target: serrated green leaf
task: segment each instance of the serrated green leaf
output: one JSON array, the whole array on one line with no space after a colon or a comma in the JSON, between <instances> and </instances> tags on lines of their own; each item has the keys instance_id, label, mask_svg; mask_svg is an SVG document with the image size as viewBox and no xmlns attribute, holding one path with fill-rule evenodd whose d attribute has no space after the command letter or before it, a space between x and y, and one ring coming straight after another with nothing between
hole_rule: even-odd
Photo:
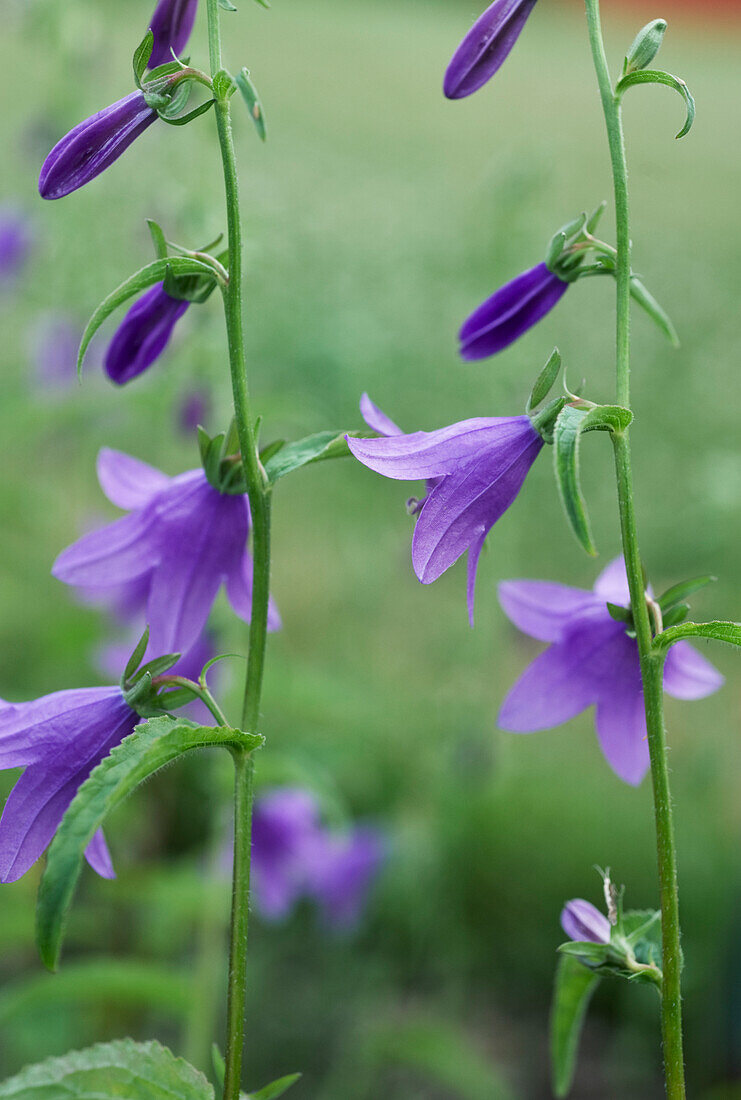
<instances>
[{"instance_id":1,"label":"serrated green leaf","mask_svg":"<svg viewBox=\"0 0 741 1100\"><path fill-rule=\"evenodd\" d=\"M654 645L661 652L665 652L675 643L687 638L705 638L741 647L741 623L722 621L712 621L704 623L685 622L667 629L654 637Z\"/></svg>"},{"instance_id":2,"label":"serrated green leaf","mask_svg":"<svg viewBox=\"0 0 741 1100\"><path fill-rule=\"evenodd\" d=\"M550 1023L550 1045L553 1093L558 1099L568 1095L573 1079L581 1033L589 1002L600 980L599 976L580 964L576 959L563 955L557 967Z\"/></svg>"},{"instance_id":3,"label":"serrated green leaf","mask_svg":"<svg viewBox=\"0 0 741 1100\"><path fill-rule=\"evenodd\" d=\"M132 297L151 286L164 280L168 269L175 275L208 275L213 278L213 270L201 261L187 257L172 257L165 259L159 259L147 265L132 275L103 300L93 313L84 330L78 354L77 369L81 373L84 357L91 339L106 319L121 305Z\"/></svg>"},{"instance_id":4,"label":"serrated green leaf","mask_svg":"<svg viewBox=\"0 0 741 1100\"><path fill-rule=\"evenodd\" d=\"M676 605L683 603L690 595L712 583L716 582L717 578L713 575L704 575L696 578L689 579L670 587L656 600L663 612L669 611Z\"/></svg>"},{"instance_id":5,"label":"serrated green leaf","mask_svg":"<svg viewBox=\"0 0 741 1100\"><path fill-rule=\"evenodd\" d=\"M95 768L80 788L66 812L48 851L46 867L39 887L36 928L37 945L44 964L52 970L57 966L66 918L80 872L86 847L108 814L142 782L167 764L190 750L207 747L237 748L252 751L263 743L263 737L228 727L212 727L200 726L185 719L162 716L143 722Z\"/></svg>"},{"instance_id":6,"label":"serrated green leaf","mask_svg":"<svg viewBox=\"0 0 741 1100\"><path fill-rule=\"evenodd\" d=\"M142 1043L124 1039L64 1055L25 1068L19 1074L0 1084L0 1099L5 1100L58 1100L62 1097L78 1100L99 1100L116 1097L131 1100L213 1100L213 1088L202 1074L183 1059L176 1058L168 1049L153 1041Z\"/></svg>"},{"instance_id":7,"label":"serrated green leaf","mask_svg":"<svg viewBox=\"0 0 741 1100\"><path fill-rule=\"evenodd\" d=\"M295 1074L287 1075L265 1086L255 1093L249 1093L249 1100L275 1100L282 1095L294 1084L301 1078L300 1072Z\"/></svg>"},{"instance_id":8,"label":"serrated green leaf","mask_svg":"<svg viewBox=\"0 0 741 1100\"><path fill-rule=\"evenodd\" d=\"M350 454L345 437L346 433L330 431L324 431L283 446L264 463L265 471L270 481L274 482L296 469L308 464L334 458L345 457Z\"/></svg>"},{"instance_id":9,"label":"serrated green leaf","mask_svg":"<svg viewBox=\"0 0 741 1100\"><path fill-rule=\"evenodd\" d=\"M619 81L616 87L616 94L620 97L631 86L642 84L661 84L669 87L678 92L684 100L686 109L686 117L684 125L676 135L677 140L689 132L694 121L696 109L694 100L684 80L664 71L644 69L638 71L630 72Z\"/></svg>"},{"instance_id":10,"label":"serrated green leaf","mask_svg":"<svg viewBox=\"0 0 741 1100\"><path fill-rule=\"evenodd\" d=\"M633 275L631 279L631 295L634 300L645 311L674 347L678 347L680 342L675 326L666 312L646 288L640 279Z\"/></svg>"},{"instance_id":11,"label":"serrated green leaf","mask_svg":"<svg viewBox=\"0 0 741 1100\"><path fill-rule=\"evenodd\" d=\"M154 42L154 35L150 28L137 48L134 53L132 62L135 82L138 88L142 88L141 79L146 69L153 50Z\"/></svg>"},{"instance_id":12,"label":"serrated green leaf","mask_svg":"<svg viewBox=\"0 0 741 1100\"><path fill-rule=\"evenodd\" d=\"M526 406L527 415L540 404L550 392L560 372L562 362L558 347L554 349L540 373L533 387Z\"/></svg>"},{"instance_id":13,"label":"serrated green leaf","mask_svg":"<svg viewBox=\"0 0 741 1100\"><path fill-rule=\"evenodd\" d=\"M258 93L247 68L243 68L236 78L236 82L258 134L262 141L266 141L266 126L263 107Z\"/></svg>"},{"instance_id":14,"label":"serrated green leaf","mask_svg":"<svg viewBox=\"0 0 741 1100\"><path fill-rule=\"evenodd\" d=\"M579 479L579 444L583 423L587 415L584 410L568 405L561 410L553 430L554 463L556 478L563 506L572 529L578 540L586 552L592 556L596 555Z\"/></svg>"}]
</instances>

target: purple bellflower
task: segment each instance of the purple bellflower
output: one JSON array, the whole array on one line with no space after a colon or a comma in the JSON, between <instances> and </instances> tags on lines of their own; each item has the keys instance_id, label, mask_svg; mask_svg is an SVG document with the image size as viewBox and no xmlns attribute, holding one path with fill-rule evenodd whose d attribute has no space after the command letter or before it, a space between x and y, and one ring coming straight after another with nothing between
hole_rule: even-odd
<instances>
[{"instance_id":1,"label":"purple bellflower","mask_svg":"<svg viewBox=\"0 0 741 1100\"><path fill-rule=\"evenodd\" d=\"M191 434L200 426L205 426L211 410L211 400L209 392L204 388L190 390L184 395L179 404L176 416L177 424L182 433Z\"/></svg>"},{"instance_id":2,"label":"purple bellflower","mask_svg":"<svg viewBox=\"0 0 741 1100\"><path fill-rule=\"evenodd\" d=\"M537 0L495 0L474 24L457 49L446 71L443 88L445 96L450 99L458 99L466 97L477 91L492 78L507 58L519 36Z\"/></svg>"},{"instance_id":3,"label":"purple bellflower","mask_svg":"<svg viewBox=\"0 0 741 1100\"><path fill-rule=\"evenodd\" d=\"M147 65L150 69L171 62L174 54L179 57L186 45L191 34L198 6L198 0L160 0L153 14L150 25L154 38L153 49Z\"/></svg>"},{"instance_id":4,"label":"purple bellflower","mask_svg":"<svg viewBox=\"0 0 741 1100\"><path fill-rule=\"evenodd\" d=\"M570 284L551 271L543 262L523 273L498 290L477 308L464 323L459 334L461 357L470 362L497 354L514 342L539 321L556 305L568 288Z\"/></svg>"},{"instance_id":5,"label":"purple bellflower","mask_svg":"<svg viewBox=\"0 0 741 1100\"><path fill-rule=\"evenodd\" d=\"M19 213L8 208L1 208L0 213L0 287L8 285L16 279L27 260L31 249L32 241L32 235L28 222Z\"/></svg>"},{"instance_id":6,"label":"purple bellflower","mask_svg":"<svg viewBox=\"0 0 741 1100\"><path fill-rule=\"evenodd\" d=\"M606 602L629 608L630 600L624 562L619 557L601 573L592 592L543 581L507 581L499 586L499 600L506 614L521 631L551 645L534 661L507 695L497 721L503 730L524 733L553 728L595 704L596 710L596 731L603 753L614 772L627 783L638 786L650 766L637 641L626 633L626 623L611 618ZM688 643L683 640L670 648L664 668L664 689L674 697L687 700L703 698L717 690L724 681L719 672Z\"/></svg>"},{"instance_id":7,"label":"purple bellflower","mask_svg":"<svg viewBox=\"0 0 741 1100\"><path fill-rule=\"evenodd\" d=\"M81 785L96 765L134 729L141 718L126 702L119 686L61 691L30 702L8 705L0 708L0 768L25 768L7 800L0 822L0 882L15 882L32 866L49 844L65 812ZM104 877L115 877L104 835L99 831L86 850L86 858L97 873Z\"/></svg>"},{"instance_id":8,"label":"purple bellflower","mask_svg":"<svg viewBox=\"0 0 741 1100\"><path fill-rule=\"evenodd\" d=\"M75 385L77 378L77 357L82 331L81 326L68 317L56 314L48 314L35 319L28 335L29 354L35 368L35 379L40 389L58 391Z\"/></svg>"},{"instance_id":9,"label":"purple bellflower","mask_svg":"<svg viewBox=\"0 0 741 1100\"><path fill-rule=\"evenodd\" d=\"M345 928L356 923L362 912L370 886L380 867L383 857L383 843L378 832L367 827L355 829L347 833L335 833L322 824L317 800L309 791L298 788L278 788L264 794L256 800L253 822L253 849L252 862L255 904L266 920L284 920L299 901L305 898L315 901L327 924L335 928Z\"/></svg>"},{"instance_id":10,"label":"purple bellflower","mask_svg":"<svg viewBox=\"0 0 741 1100\"><path fill-rule=\"evenodd\" d=\"M469 615L472 623L477 565L484 541L491 528L512 504L544 442L528 416L468 419L435 431L404 434L364 396L360 409L371 428L389 433L385 438L375 439L346 438L350 449L357 459L374 471L392 479L427 481L427 495L422 502L412 501L412 510L418 514L412 545L412 563L418 579L426 585L438 578L468 550L468 581L467 592Z\"/></svg>"},{"instance_id":11,"label":"purple bellflower","mask_svg":"<svg viewBox=\"0 0 741 1100\"><path fill-rule=\"evenodd\" d=\"M145 607L150 631L150 647L154 653L188 652L200 637L217 594L223 583L235 614L249 622L252 598L252 558L245 546L251 521L247 496L222 494L212 486L201 468L171 478L154 468L120 452L103 449L98 458L98 478L105 494L116 505L130 514L84 537L61 553L53 567L53 575L66 583L82 588L87 599L94 595L129 609ZM279 629L281 619L271 601L268 629Z\"/></svg>"},{"instance_id":12,"label":"purple bellflower","mask_svg":"<svg viewBox=\"0 0 741 1100\"><path fill-rule=\"evenodd\" d=\"M165 291L163 284L158 284L148 290L130 307L108 346L104 363L106 372L112 381L121 385L140 375L158 358L168 344L175 325L190 305L189 301L174 298Z\"/></svg>"},{"instance_id":13,"label":"purple bellflower","mask_svg":"<svg viewBox=\"0 0 741 1100\"><path fill-rule=\"evenodd\" d=\"M560 915L560 923L565 933L573 941L609 944L611 936L611 926L608 918L589 902L583 899L574 899L566 903Z\"/></svg>"},{"instance_id":14,"label":"purple bellflower","mask_svg":"<svg viewBox=\"0 0 741 1100\"><path fill-rule=\"evenodd\" d=\"M137 90L77 125L57 143L44 161L39 178L39 192L42 198L51 200L63 197L85 185L111 165L158 117L157 112L148 105L142 91Z\"/></svg>"}]
</instances>

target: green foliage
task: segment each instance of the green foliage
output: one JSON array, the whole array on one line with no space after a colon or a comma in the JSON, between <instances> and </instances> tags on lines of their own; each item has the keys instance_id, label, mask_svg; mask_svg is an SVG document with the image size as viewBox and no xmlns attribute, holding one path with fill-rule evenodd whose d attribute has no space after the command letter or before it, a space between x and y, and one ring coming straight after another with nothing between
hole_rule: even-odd
<instances>
[{"instance_id":1,"label":"green foliage","mask_svg":"<svg viewBox=\"0 0 741 1100\"><path fill-rule=\"evenodd\" d=\"M263 1087L256 1092L248 1094L248 1100L277 1100L277 1098L283 1096L293 1084L297 1083L301 1076L300 1072L284 1076Z\"/></svg>"},{"instance_id":2,"label":"green foliage","mask_svg":"<svg viewBox=\"0 0 741 1100\"><path fill-rule=\"evenodd\" d=\"M247 68L243 67L236 77L236 83L244 101L251 119L260 138L264 142L266 138L266 126L263 107L258 93Z\"/></svg>"},{"instance_id":3,"label":"green foliage","mask_svg":"<svg viewBox=\"0 0 741 1100\"><path fill-rule=\"evenodd\" d=\"M350 433L325 431L317 433L295 442L286 444L272 454L265 462L265 471L270 481L274 482L296 469L308 464L329 459L346 457L350 454L345 435Z\"/></svg>"},{"instance_id":4,"label":"green foliage","mask_svg":"<svg viewBox=\"0 0 741 1100\"><path fill-rule=\"evenodd\" d=\"M658 634L654 640L654 645L659 652L666 652L672 645L681 640L689 638L704 638L717 641L736 646L741 646L741 623L724 621L713 621L704 623L685 622L671 627Z\"/></svg>"},{"instance_id":5,"label":"green foliage","mask_svg":"<svg viewBox=\"0 0 741 1100\"><path fill-rule=\"evenodd\" d=\"M556 421L553 437L555 474L564 510L577 540L588 554L593 555L597 553L593 541L585 504L581 491L579 473L579 447L580 437L587 414L585 410L568 405L563 408Z\"/></svg>"},{"instance_id":6,"label":"green foliage","mask_svg":"<svg viewBox=\"0 0 741 1100\"><path fill-rule=\"evenodd\" d=\"M561 368L562 362L559 350L555 347L549 358L540 373L533 387L525 409L528 414L540 404L550 392L557 378Z\"/></svg>"},{"instance_id":7,"label":"green foliage","mask_svg":"<svg viewBox=\"0 0 741 1100\"><path fill-rule=\"evenodd\" d=\"M550 1024L550 1045L553 1093L558 1099L569 1094L574 1075L581 1032L590 1000L600 980L599 976L568 954L562 954L557 966Z\"/></svg>"},{"instance_id":8,"label":"green foliage","mask_svg":"<svg viewBox=\"0 0 741 1100\"><path fill-rule=\"evenodd\" d=\"M616 94L620 97L629 87L644 84L660 84L670 87L681 95L685 103L686 109L686 117L684 125L676 135L677 140L686 135L691 128L694 121L696 111L694 99L684 80L664 71L643 69L638 71L630 72L622 77L616 86Z\"/></svg>"}]
</instances>

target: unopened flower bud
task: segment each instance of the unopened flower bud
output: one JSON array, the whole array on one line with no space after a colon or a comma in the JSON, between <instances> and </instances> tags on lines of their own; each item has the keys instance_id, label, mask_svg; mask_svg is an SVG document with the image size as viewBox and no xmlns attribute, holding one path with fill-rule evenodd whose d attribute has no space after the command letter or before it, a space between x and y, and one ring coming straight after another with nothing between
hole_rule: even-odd
<instances>
[{"instance_id":1,"label":"unopened flower bud","mask_svg":"<svg viewBox=\"0 0 741 1100\"><path fill-rule=\"evenodd\" d=\"M583 899L573 899L567 903L561 913L560 919L563 930L570 939L577 942L589 942L606 944L610 942L611 930L610 922L595 906Z\"/></svg>"},{"instance_id":2,"label":"unopened flower bud","mask_svg":"<svg viewBox=\"0 0 741 1100\"><path fill-rule=\"evenodd\" d=\"M666 20L660 19L655 19L643 27L638 33L626 57L624 69L624 75L648 67L655 57L660 49L667 26Z\"/></svg>"}]
</instances>

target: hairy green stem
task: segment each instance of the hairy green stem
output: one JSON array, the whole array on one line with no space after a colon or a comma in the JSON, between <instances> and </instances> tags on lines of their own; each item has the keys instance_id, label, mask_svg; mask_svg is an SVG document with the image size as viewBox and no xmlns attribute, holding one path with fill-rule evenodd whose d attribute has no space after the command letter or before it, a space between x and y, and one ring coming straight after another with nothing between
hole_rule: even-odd
<instances>
[{"instance_id":1,"label":"hairy green stem","mask_svg":"<svg viewBox=\"0 0 741 1100\"><path fill-rule=\"evenodd\" d=\"M653 789L662 921L663 965L662 1030L666 1091L669 1100L683 1100L685 1094L681 1005L681 954L676 857L663 710L663 661L653 645L652 629L645 594L645 582L637 538L629 431L613 435L622 540L641 666ZM627 408L630 402L630 324L631 248L626 155L620 106L613 90L604 48L598 0L586 0L589 36L608 135L615 195L617 242L616 280L617 284L617 402Z\"/></svg>"},{"instance_id":2,"label":"hairy green stem","mask_svg":"<svg viewBox=\"0 0 741 1100\"><path fill-rule=\"evenodd\" d=\"M251 417L244 348L242 288L242 238L237 169L232 131L229 97L232 91L225 86L215 92L215 113L224 177L228 234L229 280L223 294L235 417L251 512L253 532L253 587L248 660L241 726L248 732L258 732L266 644L270 578L270 489L259 458L255 428ZM225 1063L224 1100L239 1100L243 1049L250 875L250 858L254 765L250 754L235 753L234 852ZM207 0L209 53L212 78L222 70L218 0Z\"/></svg>"}]
</instances>

